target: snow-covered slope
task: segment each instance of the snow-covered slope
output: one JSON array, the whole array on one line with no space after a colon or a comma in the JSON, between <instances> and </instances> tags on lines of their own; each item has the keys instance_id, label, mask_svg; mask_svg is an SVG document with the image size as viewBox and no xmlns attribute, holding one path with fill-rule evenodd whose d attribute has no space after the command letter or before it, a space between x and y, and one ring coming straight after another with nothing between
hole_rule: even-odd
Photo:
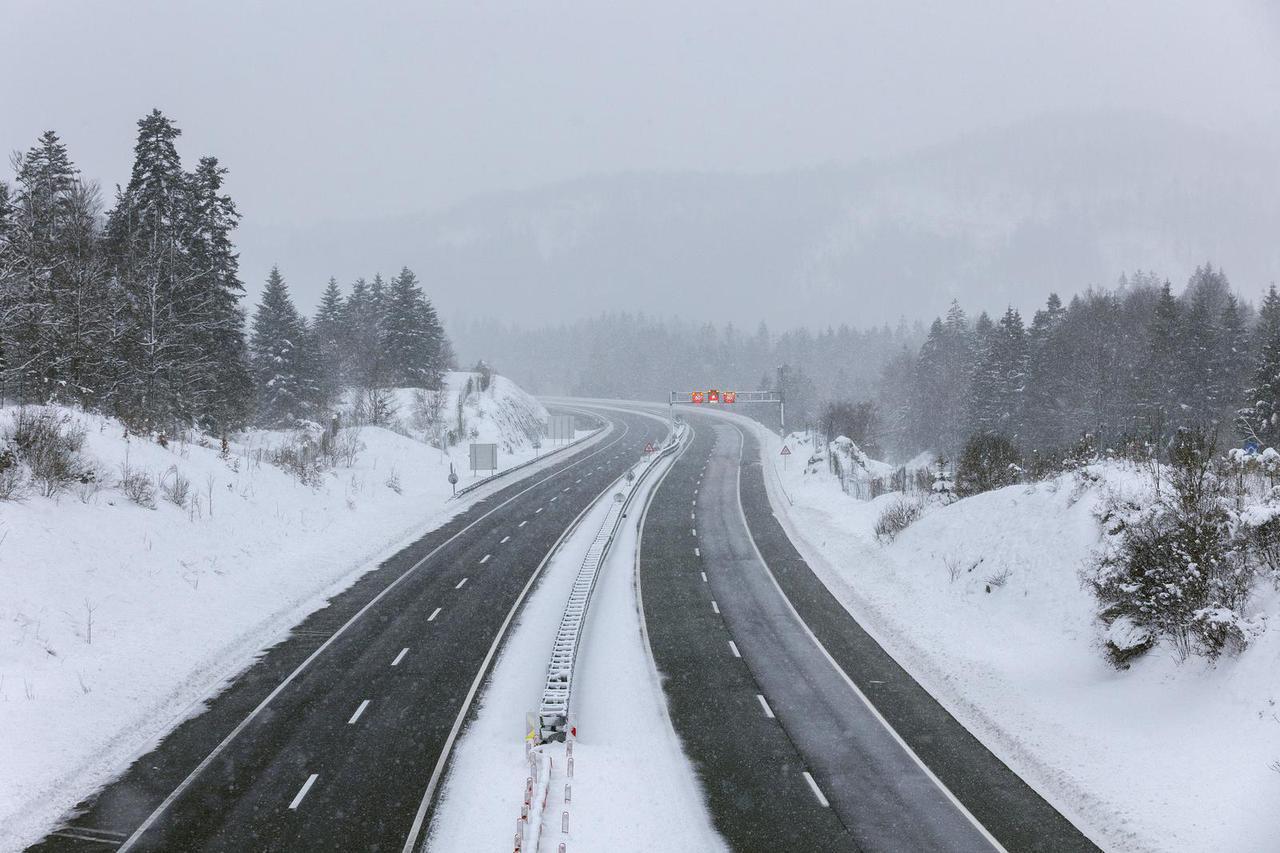
<instances>
[{"instance_id":1,"label":"snow-covered slope","mask_svg":"<svg viewBox=\"0 0 1280 853\"><path fill-rule=\"evenodd\" d=\"M0 850L18 849L38 836L62 813L184 717L219 683L245 666L255 654L396 548L442 522L460 507L448 502L450 461L469 483L466 442L446 453L392 429L370 426L345 428L338 442L354 451L351 459L342 450L316 474L293 472L270 462L275 450L299 440L298 434L258 431L237 438L224 452L215 442L161 444L129 434L114 420L57 408L51 413L86 431L82 458L97 472L99 485L78 484L51 499L32 489L19 501L0 501L0 822ZM474 395L462 406L479 439L498 442L502 468L533 456L528 434L547 412L512 383L498 377L490 392ZM154 487L154 508L139 505L125 497L120 484L126 467ZM181 506L166 497L181 477L190 484ZM0 408L0 434L10 427L16 410ZM466 374L453 374L448 385L455 390L465 385Z\"/></svg>"},{"instance_id":2,"label":"snow-covered slope","mask_svg":"<svg viewBox=\"0 0 1280 853\"><path fill-rule=\"evenodd\" d=\"M778 438L764 434L766 462L795 505L780 493L771 495L782 519L834 593L928 689L993 750L1107 850L1262 853L1280 848L1280 656L1280 631L1267 630L1242 654L1212 666L1195 657L1182 664L1158 650L1119 673L1104 660L1095 603L1079 573L1102 536L1093 512L1106 484L1118 485L1137 475L1118 466L1103 466L1101 484L1081 485L1069 475L1037 485L1008 487L943 506L935 503L891 544L879 545L872 532L878 516L898 495L860 502L845 494L825 466L780 468ZM1264 589L1253 608L1274 624L1280 619L1280 595Z\"/></svg>"}]
</instances>

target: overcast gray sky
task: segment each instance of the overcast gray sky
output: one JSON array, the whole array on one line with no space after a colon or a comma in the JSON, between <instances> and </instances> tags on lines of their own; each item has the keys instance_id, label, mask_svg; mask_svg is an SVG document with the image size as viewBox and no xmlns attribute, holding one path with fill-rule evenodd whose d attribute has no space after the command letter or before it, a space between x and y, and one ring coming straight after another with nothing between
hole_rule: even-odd
<instances>
[{"instance_id":1,"label":"overcast gray sky","mask_svg":"<svg viewBox=\"0 0 1280 853\"><path fill-rule=\"evenodd\" d=\"M172 115L184 130L181 149L188 162L213 152L232 170L230 187L247 220L283 224L370 218L443 207L479 192L530 186L583 174L635 169L759 171L851 160L944 140L969 130L1060 110L1140 108L1241 131L1277 125L1279 98L1277 16L1256 0L1125 0L793 3L715 2L391 2L124 2L0 0L7 36L1 58L0 146L25 149L46 127L60 131L84 173L108 186L127 178L135 120L155 105Z\"/></svg>"}]
</instances>

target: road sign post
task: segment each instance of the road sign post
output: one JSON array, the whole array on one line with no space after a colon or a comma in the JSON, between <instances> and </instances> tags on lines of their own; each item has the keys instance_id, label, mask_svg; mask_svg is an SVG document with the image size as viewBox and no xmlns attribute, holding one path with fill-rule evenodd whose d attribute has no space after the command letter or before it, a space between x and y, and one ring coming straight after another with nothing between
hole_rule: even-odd
<instances>
[{"instance_id":1,"label":"road sign post","mask_svg":"<svg viewBox=\"0 0 1280 853\"><path fill-rule=\"evenodd\" d=\"M788 445L784 444L779 454L783 457L784 463L784 470L786 470L788 458L792 453Z\"/></svg>"}]
</instances>

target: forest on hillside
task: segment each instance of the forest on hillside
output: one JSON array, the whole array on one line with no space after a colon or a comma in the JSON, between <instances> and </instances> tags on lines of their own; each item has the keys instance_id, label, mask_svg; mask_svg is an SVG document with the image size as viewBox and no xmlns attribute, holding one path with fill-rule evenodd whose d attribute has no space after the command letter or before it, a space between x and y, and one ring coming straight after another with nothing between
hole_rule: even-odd
<instances>
[{"instance_id":1,"label":"forest on hillside","mask_svg":"<svg viewBox=\"0 0 1280 853\"><path fill-rule=\"evenodd\" d=\"M111 207L105 211L98 183L82 177L56 132L46 131L30 149L12 155L12 184L0 180L0 402L73 404L115 415L139 431L175 432L194 426L219 435L248 425L291 426L302 420L320 420L337 404L342 388L436 387L453 358L451 346L431 302L408 267L390 279L357 280L346 296L332 280L314 319L298 312L280 269L274 269L248 326L233 234L241 215L223 187L227 171L214 156L201 157L192 171L185 170L176 145L181 130L157 109L139 121L134 163L127 183L117 187Z\"/></svg>"},{"instance_id":2,"label":"forest on hillside","mask_svg":"<svg viewBox=\"0 0 1280 853\"><path fill-rule=\"evenodd\" d=\"M955 456L973 434L1001 435L1024 454L1060 455L1082 440L1103 447L1140 443L1162 448L1183 425L1211 429L1220 443L1255 442L1264 447L1280 440L1280 299L1273 288L1258 309L1236 296L1224 270L1204 263L1179 287L1149 271L1125 275L1111 288L1090 288L1066 301L1051 293L1028 322L1011 306L993 317L984 311L972 318L957 301L929 326L901 324L860 330L847 325L773 333L763 323L750 335L733 327L620 313L534 330L475 323L460 328L460 349L487 358L539 392L665 400L668 391L705 387L784 390L789 423L849 436L870 452L905 461L926 450Z\"/></svg>"}]
</instances>

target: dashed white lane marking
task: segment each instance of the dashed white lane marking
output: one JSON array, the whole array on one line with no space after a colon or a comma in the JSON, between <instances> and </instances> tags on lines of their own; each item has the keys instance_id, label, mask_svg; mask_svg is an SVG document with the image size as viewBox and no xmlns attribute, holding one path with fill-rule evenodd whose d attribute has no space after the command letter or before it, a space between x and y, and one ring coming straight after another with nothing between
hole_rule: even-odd
<instances>
[{"instance_id":1,"label":"dashed white lane marking","mask_svg":"<svg viewBox=\"0 0 1280 853\"><path fill-rule=\"evenodd\" d=\"M410 650L406 647L401 650L396 656L392 662L391 666L396 666L400 663L407 653Z\"/></svg>"},{"instance_id":2,"label":"dashed white lane marking","mask_svg":"<svg viewBox=\"0 0 1280 853\"><path fill-rule=\"evenodd\" d=\"M707 577L705 571L701 572L700 571L702 581L705 583L707 582Z\"/></svg>"},{"instance_id":3,"label":"dashed white lane marking","mask_svg":"<svg viewBox=\"0 0 1280 853\"><path fill-rule=\"evenodd\" d=\"M318 774L311 774L288 806L290 810L296 810L318 777Z\"/></svg>"},{"instance_id":4,"label":"dashed white lane marking","mask_svg":"<svg viewBox=\"0 0 1280 853\"><path fill-rule=\"evenodd\" d=\"M371 701L367 699L362 701L348 721L348 725L354 724L360 717L369 705Z\"/></svg>"},{"instance_id":5,"label":"dashed white lane marking","mask_svg":"<svg viewBox=\"0 0 1280 853\"><path fill-rule=\"evenodd\" d=\"M695 498L692 502L692 506L695 506L695 508L697 504L697 500Z\"/></svg>"},{"instance_id":6,"label":"dashed white lane marking","mask_svg":"<svg viewBox=\"0 0 1280 853\"><path fill-rule=\"evenodd\" d=\"M716 601L712 599L711 604L714 613L719 614L720 610Z\"/></svg>"},{"instance_id":7,"label":"dashed white lane marking","mask_svg":"<svg viewBox=\"0 0 1280 853\"><path fill-rule=\"evenodd\" d=\"M442 608L438 606L431 614L428 618L428 622L434 621L437 615L441 612Z\"/></svg>"},{"instance_id":8,"label":"dashed white lane marking","mask_svg":"<svg viewBox=\"0 0 1280 853\"><path fill-rule=\"evenodd\" d=\"M696 532L696 528L691 528L691 534L696 537L697 533Z\"/></svg>"},{"instance_id":9,"label":"dashed white lane marking","mask_svg":"<svg viewBox=\"0 0 1280 853\"><path fill-rule=\"evenodd\" d=\"M480 560L480 564L484 564L485 563L491 558L491 554L487 554Z\"/></svg>"},{"instance_id":10,"label":"dashed white lane marking","mask_svg":"<svg viewBox=\"0 0 1280 853\"><path fill-rule=\"evenodd\" d=\"M764 696L761 694L757 694L757 698L767 718L774 719L775 715Z\"/></svg>"},{"instance_id":11,"label":"dashed white lane marking","mask_svg":"<svg viewBox=\"0 0 1280 853\"><path fill-rule=\"evenodd\" d=\"M700 548L695 546L694 550L695 556L700 557Z\"/></svg>"},{"instance_id":12,"label":"dashed white lane marking","mask_svg":"<svg viewBox=\"0 0 1280 853\"><path fill-rule=\"evenodd\" d=\"M544 508L540 507L535 510L535 514L542 512Z\"/></svg>"},{"instance_id":13,"label":"dashed white lane marking","mask_svg":"<svg viewBox=\"0 0 1280 853\"><path fill-rule=\"evenodd\" d=\"M692 513L691 511L691 520L696 520L696 513Z\"/></svg>"},{"instance_id":14,"label":"dashed white lane marking","mask_svg":"<svg viewBox=\"0 0 1280 853\"><path fill-rule=\"evenodd\" d=\"M518 526L522 528L524 526L528 523L528 520L522 520Z\"/></svg>"},{"instance_id":15,"label":"dashed white lane marking","mask_svg":"<svg viewBox=\"0 0 1280 853\"><path fill-rule=\"evenodd\" d=\"M569 487L564 487L566 488L562 489L562 492L567 492L569 491Z\"/></svg>"},{"instance_id":16,"label":"dashed white lane marking","mask_svg":"<svg viewBox=\"0 0 1280 853\"><path fill-rule=\"evenodd\" d=\"M822 792L813 778L808 771L802 771L802 774L814 795L822 807L829 807L829 802Z\"/></svg>"},{"instance_id":17,"label":"dashed white lane marking","mask_svg":"<svg viewBox=\"0 0 1280 853\"><path fill-rule=\"evenodd\" d=\"M558 495L550 499L550 502L553 502L557 500L558 500Z\"/></svg>"},{"instance_id":18,"label":"dashed white lane marking","mask_svg":"<svg viewBox=\"0 0 1280 853\"><path fill-rule=\"evenodd\" d=\"M734 641L730 640L728 644L733 655L737 658L741 658L741 655Z\"/></svg>"},{"instance_id":19,"label":"dashed white lane marking","mask_svg":"<svg viewBox=\"0 0 1280 853\"><path fill-rule=\"evenodd\" d=\"M461 589L466 583L469 578L465 577L455 586L455 589Z\"/></svg>"},{"instance_id":20,"label":"dashed white lane marking","mask_svg":"<svg viewBox=\"0 0 1280 853\"><path fill-rule=\"evenodd\" d=\"M582 479L580 478L575 481L575 484L580 484L582 481Z\"/></svg>"},{"instance_id":21,"label":"dashed white lane marking","mask_svg":"<svg viewBox=\"0 0 1280 853\"><path fill-rule=\"evenodd\" d=\"M510 540L510 535L508 535L503 537L503 538L500 542L500 544L504 544Z\"/></svg>"}]
</instances>

